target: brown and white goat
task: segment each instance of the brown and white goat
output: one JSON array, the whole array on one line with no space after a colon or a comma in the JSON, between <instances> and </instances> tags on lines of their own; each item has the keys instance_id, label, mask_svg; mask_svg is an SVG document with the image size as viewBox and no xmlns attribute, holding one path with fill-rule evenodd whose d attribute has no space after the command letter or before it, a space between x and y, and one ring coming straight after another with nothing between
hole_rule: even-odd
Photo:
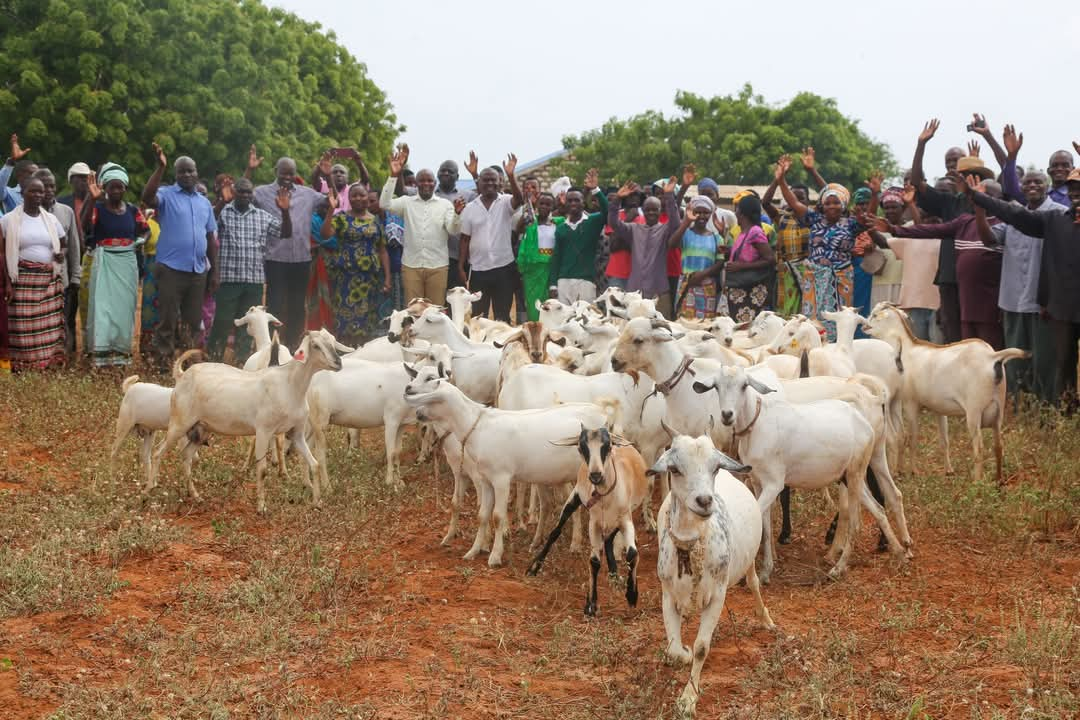
<instances>
[{"instance_id":1,"label":"brown and white goat","mask_svg":"<svg viewBox=\"0 0 1080 720\"><path fill-rule=\"evenodd\" d=\"M614 544L616 534L621 531L625 544L628 569L626 599L631 608L636 605L638 595L636 573L638 555L632 513L641 505L649 490L645 462L639 452L627 441L610 433L606 427L587 429L583 424L579 436L552 443L559 446L577 446L583 461L579 469L575 486L565 505L558 524L528 570L528 575L536 575L548 552L561 533L562 527L578 507L585 505L589 518L591 587L584 609L585 616L595 616L597 609L597 580L601 564L601 550L606 556L609 573L617 574Z\"/></svg>"}]
</instances>

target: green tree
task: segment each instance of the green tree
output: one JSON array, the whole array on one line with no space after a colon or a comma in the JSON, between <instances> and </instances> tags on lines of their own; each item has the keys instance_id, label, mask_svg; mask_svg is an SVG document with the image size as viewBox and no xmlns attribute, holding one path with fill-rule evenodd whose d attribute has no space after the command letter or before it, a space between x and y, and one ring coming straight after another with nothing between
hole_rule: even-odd
<instances>
[{"instance_id":1,"label":"green tree","mask_svg":"<svg viewBox=\"0 0 1080 720\"><path fill-rule=\"evenodd\" d=\"M765 185L771 181L776 160L782 153L798 154L806 145L815 147L818 168L826 179L852 186L861 185L873 169L882 169L888 177L897 173L896 163L886 146L869 138L858 126L858 122L841 114L834 100L803 92L781 107L771 106L747 84L738 94L707 99L688 92L678 92L675 99L678 112L672 117L651 110L625 120L611 119L598 129L564 138L563 143L575 159L562 162L562 169L572 177L580 177L587 167L597 167L608 181L631 179L648 181L678 173L685 163L694 163L700 176L709 175L722 184Z\"/></svg>"},{"instance_id":2,"label":"green tree","mask_svg":"<svg viewBox=\"0 0 1080 720\"><path fill-rule=\"evenodd\" d=\"M147 178L155 165L150 142L158 141L171 159L182 153L194 157L204 178L216 172L242 172L252 142L265 157L294 156L305 174L324 149L334 146L356 146L375 173L383 168L395 137L403 131L383 93L367 75L366 68L317 25L252 0L0 0L0 133L18 133L23 147L32 147L31 158L62 172L75 160L96 166L108 159L126 165L136 186ZM257 171L257 179L267 181L273 176L272 159Z\"/></svg>"}]
</instances>

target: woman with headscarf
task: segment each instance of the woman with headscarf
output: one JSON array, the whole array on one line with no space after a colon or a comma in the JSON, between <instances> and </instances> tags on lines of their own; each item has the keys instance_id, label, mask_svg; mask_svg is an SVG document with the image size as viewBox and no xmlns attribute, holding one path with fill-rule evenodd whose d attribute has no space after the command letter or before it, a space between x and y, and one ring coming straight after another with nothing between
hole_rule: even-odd
<instances>
[{"instance_id":1,"label":"woman with headscarf","mask_svg":"<svg viewBox=\"0 0 1080 720\"><path fill-rule=\"evenodd\" d=\"M139 273L136 249L137 240L149 232L147 222L138 207L123 200L130 180L123 166L109 162L102 166L98 175L90 174L88 188L92 201L84 204L82 221L93 257L90 280L86 335L87 348L95 367L130 364L132 342L139 282Z\"/></svg>"},{"instance_id":2,"label":"woman with headscarf","mask_svg":"<svg viewBox=\"0 0 1080 720\"><path fill-rule=\"evenodd\" d=\"M750 323L760 311L772 309L774 297L775 275L775 256L762 222L762 208L760 199L755 194L746 194L737 201L735 213L739 231L730 249L723 274L722 290L727 306L728 315L738 323Z\"/></svg>"},{"instance_id":3,"label":"woman with headscarf","mask_svg":"<svg viewBox=\"0 0 1080 720\"><path fill-rule=\"evenodd\" d=\"M786 155L781 157L776 166L775 178L786 202L799 222L810 229L810 248L807 262L803 264L800 282L803 300L802 309L803 314L822 323L830 342L836 342L835 324L822 318L822 312L839 310L843 306L851 306L853 296L853 281L852 254L857 236L865 230L855 219L845 215L851 193L841 185L830 182L820 192L818 209L811 210L794 196L785 178L792 160Z\"/></svg>"},{"instance_id":4,"label":"woman with headscarf","mask_svg":"<svg viewBox=\"0 0 1080 720\"><path fill-rule=\"evenodd\" d=\"M681 272L677 293L676 314L687 318L712 319L717 313L717 287L715 278L724 263L720 251L722 240L718 233L714 232L711 222L715 208L713 202L705 195L697 195L690 202L687 212L678 229L670 239L670 244L681 249Z\"/></svg>"},{"instance_id":5,"label":"woman with headscarf","mask_svg":"<svg viewBox=\"0 0 1080 720\"><path fill-rule=\"evenodd\" d=\"M2 295L8 319L8 352L13 372L63 365L65 359L65 340L63 306L64 280L62 270L66 249L65 232L59 221L42 207L45 196L44 183L39 179L31 177L22 184L22 204L0 219L0 246L3 260Z\"/></svg>"}]
</instances>

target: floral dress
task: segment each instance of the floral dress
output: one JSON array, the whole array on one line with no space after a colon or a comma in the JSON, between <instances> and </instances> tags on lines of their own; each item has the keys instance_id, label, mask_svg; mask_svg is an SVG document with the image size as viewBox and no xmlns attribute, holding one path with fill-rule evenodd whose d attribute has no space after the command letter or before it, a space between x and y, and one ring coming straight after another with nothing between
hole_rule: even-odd
<instances>
[{"instance_id":1,"label":"floral dress","mask_svg":"<svg viewBox=\"0 0 1080 720\"><path fill-rule=\"evenodd\" d=\"M852 255L856 238L863 229L854 218L844 217L834 224L828 224L821 213L811 210L802 218L802 225L809 228L810 234L809 256L807 262L802 265L800 281L803 300L802 313L808 317L817 319L825 326L828 342L836 342L835 324L821 317L821 312L836 311L842 306L850 306L853 300L854 278Z\"/></svg>"},{"instance_id":2,"label":"floral dress","mask_svg":"<svg viewBox=\"0 0 1080 720\"><path fill-rule=\"evenodd\" d=\"M378 252L386 247L386 236L380 219L368 214L360 218L349 213L340 213L331 219L334 234L330 242L323 245L330 290L336 339L347 345L359 345L376 335L380 321L379 307L384 298L382 293L383 275Z\"/></svg>"}]
</instances>

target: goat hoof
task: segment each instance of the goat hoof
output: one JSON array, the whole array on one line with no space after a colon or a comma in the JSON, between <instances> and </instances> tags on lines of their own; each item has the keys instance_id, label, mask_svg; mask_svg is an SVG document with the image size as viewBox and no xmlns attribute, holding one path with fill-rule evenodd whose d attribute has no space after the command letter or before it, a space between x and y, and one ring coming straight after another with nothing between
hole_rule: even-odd
<instances>
[{"instance_id":1,"label":"goat hoof","mask_svg":"<svg viewBox=\"0 0 1080 720\"><path fill-rule=\"evenodd\" d=\"M782 533L778 538L778 543L782 545L786 545L791 543L792 539L790 533Z\"/></svg>"},{"instance_id":2,"label":"goat hoof","mask_svg":"<svg viewBox=\"0 0 1080 720\"><path fill-rule=\"evenodd\" d=\"M666 657L669 663L676 664L689 664L692 660L692 655L690 649L684 646L681 646L676 649L669 647L666 652Z\"/></svg>"},{"instance_id":3,"label":"goat hoof","mask_svg":"<svg viewBox=\"0 0 1080 720\"><path fill-rule=\"evenodd\" d=\"M636 587L628 587L626 593L626 599L630 607L636 607L637 602L638 598L638 592Z\"/></svg>"},{"instance_id":4,"label":"goat hoof","mask_svg":"<svg viewBox=\"0 0 1080 720\"><path fill-rule=\"evenodd\" d=\"M830 579L835 581L841 579L845 573L845 569L838 566L835 566L829 571L828 576Z\"/></svg>"},{"instance_id":5,"label":"goat hoof","mask_svg":"<svg viewBox=\"0 0 1080 720\"><path fill-rule=\"evenodd\" d=\"M584 614L589 617L595 617L597 612L596 605L590 601L587 601L584 608Z\"/></svg>"},{"instance_id":6,"label":"goat hoof","mask_svg":"<svg viewBox=\"0 0 1080 720\"><path fill-rule=\"evenodd\" d=\"M879 538L876 550L879 553L884 553L889 551L889 544L887 538L883 535L879 535Z\"/></svg>"}]
</instances>

